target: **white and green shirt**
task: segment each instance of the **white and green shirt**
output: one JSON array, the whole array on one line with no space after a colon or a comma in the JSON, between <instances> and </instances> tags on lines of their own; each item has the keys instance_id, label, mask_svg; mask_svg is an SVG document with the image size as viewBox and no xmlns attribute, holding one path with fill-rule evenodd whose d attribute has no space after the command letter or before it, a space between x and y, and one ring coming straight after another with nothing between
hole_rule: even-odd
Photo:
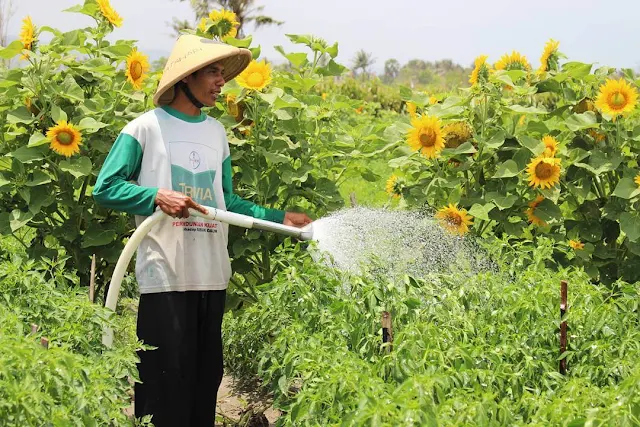
<instances>
[{"instance_id":1,"label":"white and green shirt","mask_svg":"<svg viewBox=\"0 0 640 427\"><path fill-rule=\"evenodd\" d=\"M93 195L99 205L136 215L137 226L155 211L155 198L159 188L170 189L184 193L203 205L282 223L284 218L284 211L264 208L235 195L232 190L232 172L229 147L224 128L219 122L203 113L199 116L189 116L169 107L161 107L148 112L129 123L117 138L98 176ZM228 226L220 222L194 217L183 219L168 217L161 219L142 241L137 251L136 274L141 293L199 290L218 290L226 288L231 275L230 261L227 248Z\"/></svg>"}]
</instances>

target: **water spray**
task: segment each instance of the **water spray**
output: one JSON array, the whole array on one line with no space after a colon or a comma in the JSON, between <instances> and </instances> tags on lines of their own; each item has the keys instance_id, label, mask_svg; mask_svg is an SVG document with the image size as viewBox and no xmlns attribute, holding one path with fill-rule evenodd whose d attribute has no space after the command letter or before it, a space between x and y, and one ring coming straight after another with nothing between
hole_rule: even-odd
<instances>
[{"instance_id":1,"label":"water spray","mask_svg":"<svg viewBox=\"0 0 640 427\"><path fill-rule=\"evenodd\" d=\"M307 241L313 239L313 229L312 224L299 228L259 219L244 215L222 210L207 206L203 206L207 212L206 214L194 209L189 209L190 215L210 220L214 220L249 229L258 229L273 232ZM130 261L142 240L159 221L168 215L159 210L144 220L134 232L125 246L118 260L109 285L105 306L111 310L115 311L123 279ZM102 343L111 348L113 341L113 330L107 326L103 332Z\"/></svg>"}]
</instances>

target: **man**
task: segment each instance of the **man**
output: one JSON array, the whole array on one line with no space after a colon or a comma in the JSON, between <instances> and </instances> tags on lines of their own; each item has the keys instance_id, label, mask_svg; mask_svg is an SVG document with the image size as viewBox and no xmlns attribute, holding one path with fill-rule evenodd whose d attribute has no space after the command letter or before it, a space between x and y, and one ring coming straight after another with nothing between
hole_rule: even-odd
<instances>
[{"instance_id":1,"label":"man","mask_svg":"<svg viewBox=\"0 0 640 427\"><path fill-rule=\"evenodd\" d=\"M216 221L188 218L190 208L205 212L204 205L300 227L312 222L308 215L263 208L233 194L229 147L224 128L219 122L203 113L200 108L214 105L225 83L239 74L251 60L251 52L192 35L183 35L178 39L165 68L154 99L157 108L142 115L128 124L117 138L99 174L93 193L94 198L102 206L134 214L138 225L157 208L168 214L142 241L137 251L136 274L141 294L138 313L137 331L139 339L158 349L140 353L139 373L142 384L135 385L135 413L138 418L151 413L155 426L213 426L216 398L223 372L221 326L227 285L231 274L227 243L227 225Z\"/></svg>"}]
</instances>

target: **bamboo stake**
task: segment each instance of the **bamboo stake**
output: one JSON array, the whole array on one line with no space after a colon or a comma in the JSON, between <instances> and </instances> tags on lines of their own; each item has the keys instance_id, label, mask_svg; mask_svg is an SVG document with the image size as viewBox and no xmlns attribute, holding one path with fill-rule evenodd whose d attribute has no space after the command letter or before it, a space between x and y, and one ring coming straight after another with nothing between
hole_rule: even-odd
<instances>
[{"instance_id":1,"label":"bamboo stake","mask_svg":"<svg viewBox=\"0 0 640 427\"><path fill-rule=\"evenodd\" d=\"M382 323L382 339L383 343L390 343L386 348L387 353L392 350L393 335L392 326L392 318L390 313L385 310L382 314L381 325Z\"/></svg>"},{"instance_id":2,"label":"bamboo stake","mask_svg":"<svg viewBox=\"0 0 640 427\"><path fill-rule=\"evenodd\" d=\"M40 327L36 324L31 324L31 332L32 334L36 334L39 328Z\"/></svg>"},{"instance_id":3,"label":"bamboo stake","mask_svg":"<svg viewBox=\"0 0 640 427\"><path fill-rule=\"evenodd\" d=\"M568 309L567 300L567 281L562 279L561 284L561 296L560 313L561 317L560 332L560 354L562 355L567 349L567 323L564 319ZM559 362L559 370L561 374L565 375L567 368L567 362L565 357Z\"/></svg>"},{"instance_id":4,"label":"bamboo stake","mask_svg":"<svg viewBox=\"0 0 640 427\"><path fill-rule=\"evenodd\" d=\"M355 192L351 192L349 196L350 198L351 207L355 207L357 206L357 202Z\"/></svg>"},{"instance_id":5,"label":"bamboo stake","mask_svg":"<svg viewBox=\"0 0 640 427\"><path fill-rule=\"evenodd\" d=\"M96 262L96 258L95 254L92 255L91 272L89 290L89 298L90 302L94 303L95 293L95 278Z\"/></svg>"}]
</instances>

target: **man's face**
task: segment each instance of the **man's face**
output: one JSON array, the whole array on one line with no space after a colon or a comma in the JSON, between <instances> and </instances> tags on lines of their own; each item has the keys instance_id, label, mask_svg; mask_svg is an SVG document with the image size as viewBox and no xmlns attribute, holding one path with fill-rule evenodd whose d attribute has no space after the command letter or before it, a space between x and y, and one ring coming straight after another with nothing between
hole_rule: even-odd
<instances>
[{"instance_id":1,"label":"man's face","mask_svg":"<svg viewBox=\"0 0 640 427\"><path fill-rule=\"evenodd\" d=\"M188 85L191 91L198 100L207 106L213 106L225 83L226 83L223 76L224 66L218 63L213 63L196 72L189 76L184 80Z\"/></svg>"}]
</instances>

